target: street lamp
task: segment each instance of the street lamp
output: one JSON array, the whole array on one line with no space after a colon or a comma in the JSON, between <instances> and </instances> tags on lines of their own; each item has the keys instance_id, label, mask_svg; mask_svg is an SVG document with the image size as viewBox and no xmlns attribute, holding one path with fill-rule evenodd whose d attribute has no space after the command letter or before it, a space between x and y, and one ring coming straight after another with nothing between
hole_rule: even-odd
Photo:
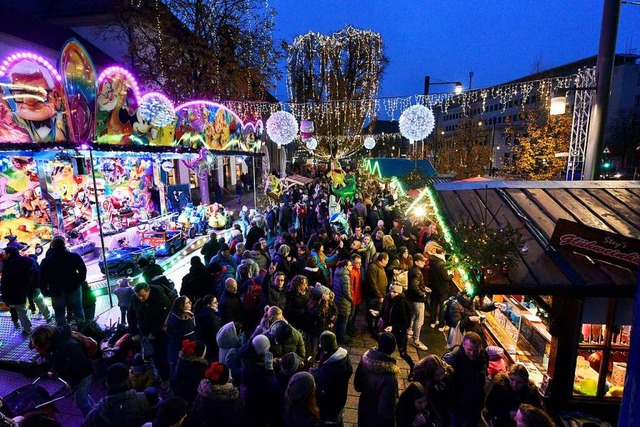
<instances>
[{"instance_id":1,"label":"street lamp","mask_svg":"<svg viewBox=\"0 0 640 427\"><path fill-rule=\"evenodd\" d=\"M462 82L458 81L436 82L430 82L430 76L425 76L424 83L424 94L426 97L429 93L429 86L432 85L438 85L451 84L455 85L454 92L457 95L461 94L463 90Z\"/></svg>"}]
</instances>

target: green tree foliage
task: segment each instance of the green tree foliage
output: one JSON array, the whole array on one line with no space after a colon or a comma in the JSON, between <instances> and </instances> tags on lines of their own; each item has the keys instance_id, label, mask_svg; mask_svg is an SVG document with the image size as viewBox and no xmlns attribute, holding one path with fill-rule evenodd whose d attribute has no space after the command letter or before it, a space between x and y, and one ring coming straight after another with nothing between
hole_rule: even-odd
<instances>
[{"instance_id":1,"label":"green tree foliage","mask_svg":"<svg viewBox=\"0 0 640 427\"><path fill-rule=\"evenodd\" d=\"M491 159L492 151L491 145L487 143L487 132L474 120L469 118L460 122L452 133L448 135L435 135L439 140L432 142L433 163L436 170L440 173L454 173L457 179L464 179L485 174Z\"/></svg>"},{"instance_id":2,"label":"green tree foliage","mask_svg":"<svg viewBox=\"0 0 640 427\"><path fill-rule=\"evenodd\" d=\"M550 116L547 110L538 109L521 113L527 129L523 135L513 126L508 127L505 134L512 138L515 144L513 150L514 161L512 166L505 168L506 172L524 180L548 180L559 177L566 164L566 157L557 157L556 154L568 152L570 143L572 119L570 114Z\"/></svg>"}]
</instances>

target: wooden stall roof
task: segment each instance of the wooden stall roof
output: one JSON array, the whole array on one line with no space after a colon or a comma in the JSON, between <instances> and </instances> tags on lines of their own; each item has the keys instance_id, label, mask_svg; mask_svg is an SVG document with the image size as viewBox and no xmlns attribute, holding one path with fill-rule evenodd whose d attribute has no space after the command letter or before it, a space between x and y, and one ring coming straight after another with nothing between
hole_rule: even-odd
<instances>
[{"instance_id":1,"label":"wooden stall roof","mask_svg":"<svg viewBox=\"0 0 640 427\"><path fill-rule=\"evenodd\" d=\"M483 293L503 293L548 295L566 293L597 296L632 295L636 282L636 272L569 251L558 249L549 243L557 220L562 218L606 231L633 238L640 239L640 181L585 181L567 182L557 181L535 182L511 181L488 181L484 182L457 182L433 184L440 206L450 226L464 218L478 220L487 215L493 228L509 224L513 227L522 229L528 251L519 253L514 267L509 270L507 280L500 284L482 284Z\"/></svg>"},{"instance_id":2,"label":"wooden stall roof","mask_svg":"<svg viewBox=\"0 0 640 427\"><path fill-rule=\"evenodd\" d=\"M307 177L297 174L289 176L288 175L285 179L286 183L288 184L292 184L305 185L308 183L313 182L313 179L308 177Z\"/></svg>"}]
</instances>

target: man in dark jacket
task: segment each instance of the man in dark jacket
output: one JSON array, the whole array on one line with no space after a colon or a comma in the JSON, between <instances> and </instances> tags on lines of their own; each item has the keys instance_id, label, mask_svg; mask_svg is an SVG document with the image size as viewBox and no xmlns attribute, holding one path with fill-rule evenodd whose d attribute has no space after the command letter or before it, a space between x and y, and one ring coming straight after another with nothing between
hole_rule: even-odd
<instances>
[{"instance_id":1,"label":"man in dark jacket","mask_svg":"<svg viewBox=\"0 0 640 427\"><path fill-rule=\"evenodd\" d=\"M238 292L238 285L234 278L227 278L225 282L225 288L221 297L219 305L219 314L223 325L229 322L237 322L243 324L244 322L244 309L242 301L240 299Z\"/></svg>"},{"instance_id":2,"label":"man in dark jacket","mask_svg":"<svg viewBox=\"0 0 640 427\"><path fill-rule=\"evenodd\" d=\"M322 423L329 423L333 425L343 426L344 409L346 404L349 379L353 373L353 369L346 349L338 347L336 337L331 331L324 331L320 337L320 347L321 353L318 368L311 372L314 376L316 383L316 393L318 406L320 410L320 418Z\"/></svg>"},{"instance_id":3,"label":"man in dark jacket","mask_svg":"<svg viewBox=\"0 0 640 427\"><path fill-rule=\"evenodd\" d=\"M29 335L31 332L32 324L27 314L26 303L29 289L34 287L31 282L34 280L34 273L31 260L27 257L21 256L17 248L13 247L5 247L1 283L0 288L3 300L8 306L16 311L19 320L22 327L22 335Z\"/></svg>"},{"instance_id":4,"label":"man in dark jacket","mask_svg":"<svg viewBox=\"0 0 640 427\"><path fill-rule=\"evenodd\" d=\"M132 299L127 315L130 332L135 340L142 340L143 345L151 345L153 349L152 357L162 381L168 382L169 378L169 366L167 356L167 337L164 328L164 324L170 309L170 303L163 290L156 286L142 282L137 284L134 288L135 295Z\"/></svg>"},{"instance_id":5,"label":"man in dark jacket","mask_svg":"<svg viewBox=\"0 0 640 427\"><path fill-rule=\"evenodd\" d=\"M376 261L370 264L366 272L365 291L365 300L367 312L367 320L369 328L372 333L376 333L375 317L371 314L371 310L380 311L381 305L387 290L387 278L385 270L389 260L388 253L382 252L378 254Z\"/></svg>"},{"instance_id":6,"label":"man in dark jacket","mask_svg":"<svg viewBox=\"0 0 640 427\"><path fill-rule=\"evenodd\" d=\"M263 228L258 226L256 221L252 220L250 223L250 227L246 235L245 248L249 249L253 248L254 244L259 242L260 238L266 238L265 232L264 232Z\"/></svg>"},{"instance_id":7,"label":"man in dark jacket","mask_svg":"<svg viewBox=\"0 0 640 427\"><path fill-rule=\"evenodd\" d=\"M413 346L423 351L427 351L428 347L420 341L421 331L424 322L425 312L425 302L428 296L430 289L426 287L422 271L425 265L426 260L422 254L418 253L413 256L414 264L409 270L408 275L408 282L407 299L411 305L412 309L411 319L411 323L408 334L413 336L412 343Z\"/></svg>"},{"instance_id":8,"label":"man in dark jacket","mask_svg":"<svg viewBox=\"0 0 640 427\"><path fill-rule=\"evenodd\" d=\"M201 252L203 256L205 265L209 265L211 258L217 254L221 246L225 241L223 237L218 238L216 232L211 232L209 241L202 246Z\"/></svg>"},{"instance_id":9,"label":"man in dark jacket","mask_svg":"<svg viewBox=\"0 0 640 427\"><path fill-rule=\"evenodd\" d=\"M212 279L206 267L202 262L200 256L193 256L190 261L190 267L189 272L183 277L179 295L187 295L191 301L195 302L206 295L214 292L214 288L212 284Z\"/></svg>"},{"instance_id":10,"label":"man in dark jacket","mask_svg":"<svg viewBox=\"0 0 640 427\"><path fill-rule=\"evenodd\" d=\"M85 318L82 303L82 284L86 279L87 270L84 262L78 254L68 251L63 237L57 236L51 241L51 247L41 265L41 290L46 295L51 296L57 325L66 325L66 309L73 313L74 319L80 320Z\"/></svg>"},{"instance_id":11,"label":"man in dark jacket","mask_svg":"<svg viewBox=\"0 0 640 427\"><path fill-rule=\"evenodd\" d=\"M284 287L286 279L283 272L276 272L277 265L275 263L271 263L267 272L264 276L261 283L262 293L262 303L261 308L263 309L267 306L277 306L284 311L286 308L286 303L287 295Z\"/></svg>"},{"instance_id":12,"label":"man in dark jacket","mask_svg":"<svg viewBox=\"0 0 640 427\"><path fill-rule=\"evenodd\" d=\"M272 324L268 331L263 334L269 338L271 352L275 358L282 357L285 353L294 352L304 360L306 354L306 350L302 334L285 320L278 320Z\"/></svg>"},{"instance_id":13,"label":"man in dark jacket","mask_svg":"<svg viewBox=\"0 0 640 427\"><path fill-rule=\"evenodd\" d=\"M383 333L379 339L377 349L369 349L363 356L356 370L354 381L354 387L356 391L361 393L358 404L358 427L393 427L395 423L396 401L398 394L398 376L400 371L396 364L396 360L391 356L396 346L395 337L389 333Z\"/></svg>"},{"instance_id":14,"label":"man in dark jacket","mask_svg":"<svg viewBox=\"0 0 640 427\"><path fill-rule=\"evenodd\" d=\"M110 366L107 370L106 383L107 391L107 395L96 404L87 416L82 424L82 427L137 427L143 424L151 418L151 411L148 399L143 392L136 392L132 387L129 378L129 368L125 364L117 363Z\"/></svg>"},{"instance_id":15,"label":"man in dark jacket","mask_svg":"<svg viewBox=\"0 0 640 427\"><path fill-rule=\"evenodd\" d=\"M445 262L445 250L439 246L435 248L435 252L430 256L429 261L430 266L429 271L429 276L430 286L432 290L429 312L431 316L431 328L439 327L443 333L448 328L445 324L445 314L442 309L444 301L448 299L450 295L450 285L452 276L448 273Z\"/></svg>"},{"instance_id":16,"label":"man in dark jacket","mask_svg":"<svg viewBox=\"0 0 640 427\"><path fill-rule=\"evenodd\" d=\"M332 283L332 290L335 295L335 300L338 310L338 316L336 322L335 329L338 342L342 344L346 342L346 336L347 326L353 301L353 297L351 293L350 272L352 268L352 264L350 260L344 260L339 262L334 275Z\"/></svg>"},{"instance_id":17,"label":"man in dark jacket","mask_svg":"<svg viewBox=\"0 0 640 427\"><path fill-rule=\"evenodd\" d=\"M478 426L485 399L485 390L486 374L488 366L488 357L480 336L474 332L468 332L464 334L462 345L455 348L452 352L445 355L444 360L452 366L453 372L451 377L452 395L453 399L451 403L452 409L452 426L457 427Z\"/></svg>"},{"instance_id":18,"label":"man in dark jacket","mask_svg":"<svg viewBox=\"0 0 640 427\"><path fill-rule=\"evenodd\" d=\"M47 374L50 378L60 377L66 381L74 388L76 405L86 417L92 407L88 395L92 380L93 366L82 343L71 335L71 330L68 325L60 326L42 325L35 329L31 337L31 344L39 354L45 357L50 364L49 370Z\"/></svg>"}]
</instances>

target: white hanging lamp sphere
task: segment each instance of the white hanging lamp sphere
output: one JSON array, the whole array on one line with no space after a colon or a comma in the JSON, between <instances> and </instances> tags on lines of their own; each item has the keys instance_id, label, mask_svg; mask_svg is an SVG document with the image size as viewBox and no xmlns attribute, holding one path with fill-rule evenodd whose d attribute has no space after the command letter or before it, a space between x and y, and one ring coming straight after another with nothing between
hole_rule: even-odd
<instances>
[{"instance_id":1,"label":"white hanging lamp sphere","mask_svg":"<svg viewBox=\"0 0 640 427\"><path fill-rule=\"evenodd\" d=\"M307 149L312 150L312 151L316 149L318 144L318 141L313 137L306 139L305 141Z\"/></svg>"},{"instance_id":2,"label":"white hanging lamp sphere","mask_svg":"<svg viewBox=\"0 0 640 427\"><path fill-rule=\"evenodd\" d=\"M410 107L403 111L399 120L399 125L400 131L403 136L411 141L416 141L424 139L433 131L435 124L435 119L432 111L428 108L422 105L417 104Z\"/></svg>"},{"instance_id":3,"label":"white hanging lamp sphere","mask_svg":"<svg viewBox=\"0 0 640 427\"><path fill-rule=\"evenodd\" d=\"M364 146L365 148L370 150L374 148L376 145L376 141L373 137L369 136L364 140Z\"/></svg>"},{"instance_id":4,"label":"white hanging lamp sphere","mask_svg":"<svg viewBox=\"0 0 640 427\"><path fill-rule=\"evenodd\" d=\"M298 123L294 116L290 113L285 111L278 111L270 116L266 124L267 132L270 138L278 145L284 145L288 144L295 139L298 133Z\"/></svg>"}]
</instances>

